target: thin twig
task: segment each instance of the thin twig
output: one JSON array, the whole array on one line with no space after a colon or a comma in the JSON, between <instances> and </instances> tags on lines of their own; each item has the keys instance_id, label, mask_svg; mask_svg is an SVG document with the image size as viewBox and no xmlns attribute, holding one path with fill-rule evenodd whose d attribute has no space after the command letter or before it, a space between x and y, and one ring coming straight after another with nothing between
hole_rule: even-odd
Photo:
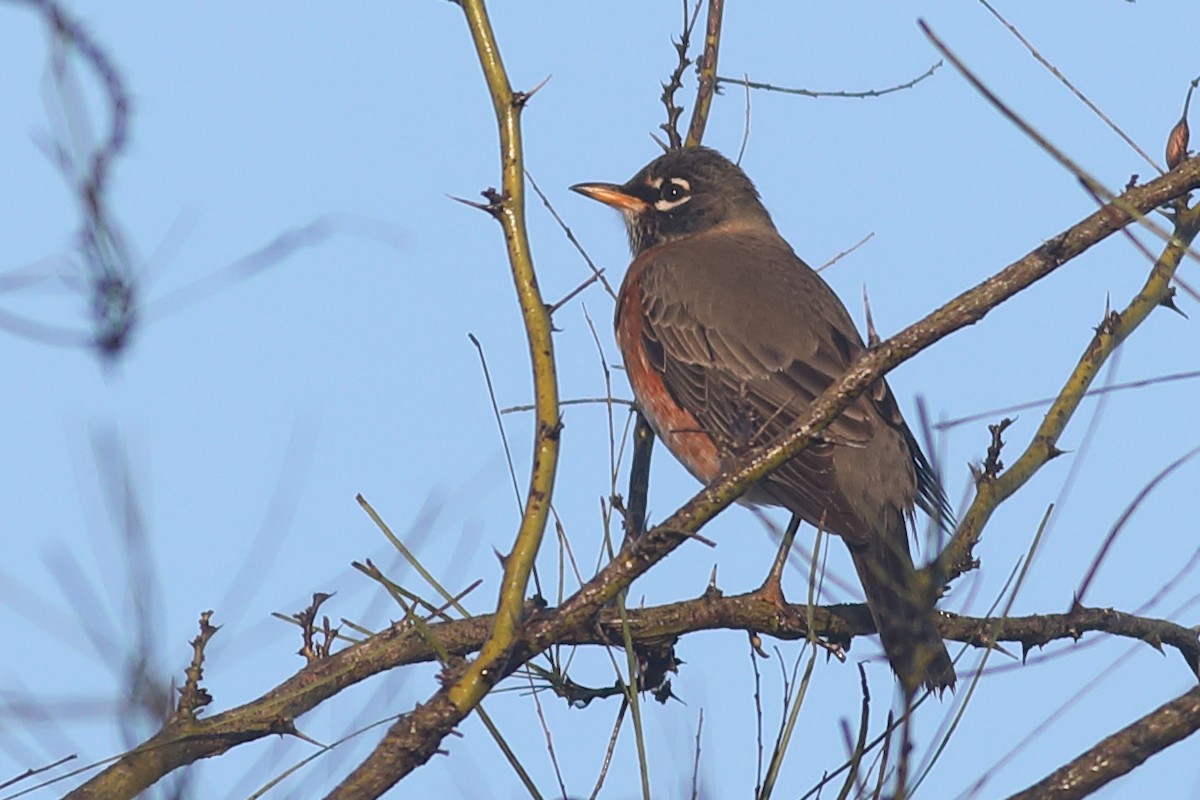
<instances>
[{"instance_id":1,"label":"thin twig","mask_svg":"<svg viewBox=\"0 0 1200 800\"><path fill-rule=\"evenodd\" d=\"M510 445L502 419L502 413L498 405L490 372L481 343L473 333L468 333L468 338L476 349L479 357L490 401L498 428L517 505L518 514L522 513L522 507L520 489ZM536 411L536 405L532 408Z\"/></svg>"},{"instance_id":2,"label":"thin twig","mask_svg":"<svg viewBox=\"0 0 1200 800\"><path fill-rule=\"evenodd\" d=\"M589 796L590 800L595 800L599 795L608 772L623 723L624 716L628 708L628 702L623 699L618 711L617 717L614 723L599 773L592 792Z\"/></svg>"},{"instance_id":3,"label":"thin twig","mask_svg":"<svg viewBox=\"0 0 1200 800\"><path fill-rule=\"evenodd\" d=\"M737 83L746 85L748 88L816 98L826 97L833 98L866 98L877 97L908 89L930 77L942 66L943 62L939 60L923 73L912 80L893 86L881 89L873 89L855 92L845 91L821 91L784 87L765 82L750 81L746 78L738 79L718 76L715 81L719 84L730 84Z\"/></svg>"},{"instance_id":4,"label":"thin twig","mask_svg":"<svg viewBox=\"0 0 1200 800\"><path fill-rule=\"evenodd\" d=\"M745 104L743 134L735 163L740 166L747 146L750 133L751 111L751 95L748 74L744 74Z\"/></svg>"},{"instance_id":5,"label":"thin twig","mask_svg":"<svg viewBox=\"0 0 1200 800\"><path fill-rule=\"evenodd\" d=\"M593 398L577 398L560 401L560 406L584 405L595 404L606 405L610 404L634 407L634 401L615 397L595 397ZM536 410L536 406L531 404L520 404L499 409L501 414L508 414L520 412L527 412Z\"/></svg>"},{"instance_id":6,"label":"thin twig","mask_svg":"<svg viewBox=\"0 0 1200 800\"><path fill-rule=\"evenodd\" d=\"M817 267L815 271L819 273L832 266L864 245L873 238L875 232L871 232L849 248L837 254L823 264Z\"/></svg>"},{"instance_id":7,"label":"thin twig","mask_svg":"<svg viewBox=\"0 0 1200 800\"><path fill-rule=\"evenodd\" d=\"M1057 400L1056 396L1021 403L939 422L933 426L935 430L942 431L954 428L969 423L1026 410L1047 406ZM1193 370L1158 377L1112 384L1112 385L1086 391L1082 396L1086 398L1176 381L1200 378L1200 370Z\"/></svg>"},{"instance_id":8,"label":"thin twig","mask_svg":"<svg viewBox=\"0 0 1200 800\"><path fill-rule=\"evenodd\" d=\"M1126 213L1132 209L1122 206L1122 198L1110 190L1053 144L1030 124L1002 101L937 37L923 20L918 20L918 25L934 46L993 107L1075 177L1092 193ZM1147 211L1132 215L1138 224L1149 230L1168 245L1174 241L1172 235L1147 216ZM1189 247L1187 253L1200 261L1200 253L1193 252Z\"/></svg>"},{"instance_id":9,"label":"thin twig","mask_svg":"<svg viewBox=\"0 0 1200 800\"><path fill-rule=\"evenodd\" d=\"M557 302L548 307L548 313L552 315L598 280L602 280L602 271L590 276L561 299Z\"/></svg>"},{"instance_id":10,"label":"thin twig","mask_svg":"<svg viewBox=\"0 0 1200 800\"><path fill-rule=\"evenodd\" d=\"M568 794L553 743L553 737L546 719L537 690L531 692L534 700L536 714L546 740L547 749L557 781L559 785L562 798L567 798ZM532 672L527 673L530 688L534 689Z\"/></svg>"},{"instance_id":11,"label":"thin twig","mask_svg":"<svg viewBox=\"0 0 1200 800\"><path fill-rule=\"evenodd\" d=\"M1025 46L1032 56L1063 84L1101 120L1154 169L1161 174L1165 171L1130 137L1108 117L1085 95L1076 87L1023 36L1017 28L1006 19L986 0L978 1Z\"/></svg>"},{"instance_id":12,"label":"thin twig","mask_svg":"<svg viewBox=\"0 0 1200 800\"><path fill-rule=\"evenodd\" d=\"M563 232L567 239L575 248L584 260L595 279L600 281L609 295L615 300L617 295L613 288L603 274L604 270L597 267L581 244L574 235L572 230L566 224L527 169L525 173L531 187L541 200L544 206Z\"/></svg>"},{"instance_id":13,"label":"thin twig","mask_svg":"<svg viewBox=\"0 0 1200 800\"><path fill-rule=\"evenodd\" d=\"M1072 606L1082 605L1091 584L1114 542L1135 511L1157 486L1174 471L1200 453L1200 447L1196 447L1181 456L1159 472L1144 486L1127 506L1109 531L1089 567L1072 601Z\"/></svg>"}]
</instances>

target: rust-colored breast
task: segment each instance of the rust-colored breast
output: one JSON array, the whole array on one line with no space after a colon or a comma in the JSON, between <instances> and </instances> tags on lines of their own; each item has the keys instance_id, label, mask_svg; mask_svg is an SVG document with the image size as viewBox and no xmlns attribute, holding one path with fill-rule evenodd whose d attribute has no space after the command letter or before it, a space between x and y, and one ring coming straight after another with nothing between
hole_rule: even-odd
<instances>
[{"instance_id":1,"label":"rust-colored breast","mask_svg":"<svg viewBox=\"0 0 1200 800\"><path fill-rule=\"evenodd\" d=\"M636 259L622 286L618 301L616 320L616 336L630 384L639 407L659 437L678 460L701 482L708 483L720 474L719 457L713 441L690 412L678 405L659 373L649 361L645 343L645 321L640 268Z\"/></svg>"}]
</instances>

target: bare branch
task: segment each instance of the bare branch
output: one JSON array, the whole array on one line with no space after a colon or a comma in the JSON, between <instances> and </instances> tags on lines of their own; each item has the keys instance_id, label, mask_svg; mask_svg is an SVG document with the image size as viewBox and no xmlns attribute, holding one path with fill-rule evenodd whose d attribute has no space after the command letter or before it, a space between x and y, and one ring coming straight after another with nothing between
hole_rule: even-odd
<instances>
[{"instance_id":1,"label":"bare branch","mask_svg":"<svg viewBox=\"0 0 1200 800\"><path fill-rule=\"evenodd\" d=\"M816 98L822 97L859 99L877 97L911 88L930 77L942 66L943 62L939 60L919 76L903 83L881 89L874 89L858 91L822 91L785 87L763 82L751 81L746 77L741 78L715 77L716 84L741 84L748 88Z\"/></svg>"},{"instance_id":2,"label":"bare branch","mask_svg":"<svg viewBox=\"0 0 1200 800\"><path fill-rule=\"evenodd\" d=\"M716 86L716 73L719 50L724 4L724 0L709 0L704 51L697 65L699 82L697 96L684 146L693 147L701 144Z\"/></svg>"},{"instance_id":3,"label":"bare branch","mask_svg":"<svg viewBox=\"0 0 1200 800\"><path fill-rule=\"evenodd\" d=\"M1011 796L1008 800L1076 800L1087 796L1113 780L1128 773L1154 755L1196 732L1200 727L1200 687L1195 687L1118 732L1101 740L1092 748L1029 788Z\"/></svg>"}]
</instances>

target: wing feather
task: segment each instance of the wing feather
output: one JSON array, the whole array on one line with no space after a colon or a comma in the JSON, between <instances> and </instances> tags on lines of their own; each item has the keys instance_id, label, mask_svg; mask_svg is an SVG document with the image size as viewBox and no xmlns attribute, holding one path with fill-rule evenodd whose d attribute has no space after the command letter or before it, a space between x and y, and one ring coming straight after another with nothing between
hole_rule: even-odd
<instances>
[{"instance_id":1,"label":"wing feather","mask_svg":"<svg viewBox=\"0 0 1200 800\"><path fill-rule=\"evenodd\" d=\"M689 412L714 439L723 458L733 460L780 437L807 406L844 372L865 347L846 310L823 280L797 257L781 238L728 234L718 237L697 237L645 252L642 274L643 338L650 362L677 403ZM761 487L768 500L784 505L805 519L853 541L867 541L872 529L897 510L910 514L914 502L944 506L940 490L903 419L888 385L881 380L833 422L821 441L784 466Z\"/></svg>"}]
</instances>

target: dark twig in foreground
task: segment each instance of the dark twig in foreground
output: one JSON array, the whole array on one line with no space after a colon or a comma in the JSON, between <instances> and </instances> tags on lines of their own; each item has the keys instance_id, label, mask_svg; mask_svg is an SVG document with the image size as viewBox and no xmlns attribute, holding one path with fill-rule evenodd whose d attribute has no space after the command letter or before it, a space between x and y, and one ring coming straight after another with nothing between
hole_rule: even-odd
<instances>
[{"instance_id":1,"label":"dark twig in foreground","mask_svg":"<svg viewBox=\"0 0 1200 800\"><path fill-rule=\"evenodd\" d=\"M63 175L64 181L80 203L82 217L78 233L78 249L86 275L92 318L92 346L108 358L121 354L137 326L140 315L139 293L132 258L121 236L120 227L108 206L108 187L111 168L124 149L128 139L130 104L129 96L112 60L86 29L53 0L25 0L43 16L52 33L52 67L67 116L87 117L88 110L82 96L68 90L71 82L65 75L71 68L70 57L74 52L86 63L103 87L109 119L103 143L83 146L66 135L65 142L54 141L49 144L50 156ZM77 119L79 130L91 126ZM75 152L76 147L87 152Z\"/></svg>"},{"instance_id":2,"label":"dark twig in foreground","mask_svg":"<svg viewBox=\"0 0 1200 800\"><path fill-rule=\"evenodd\" d=\"M671 149L680 149L683 145L683 140L678 130L678 121L683 109L675 103L675 94L682 86L682 77L692 62L687 54L690 48L691 36L700 10L700 0L697 0L690 17L687 12L686 0L684 0L684 18L679 40L672 42L677 58L676 65L669 76L667 81L661 84L662 88L661 101L666 109L667 119L660 127L668 137L667 146Z\"/></svg>"}]
</instances>

